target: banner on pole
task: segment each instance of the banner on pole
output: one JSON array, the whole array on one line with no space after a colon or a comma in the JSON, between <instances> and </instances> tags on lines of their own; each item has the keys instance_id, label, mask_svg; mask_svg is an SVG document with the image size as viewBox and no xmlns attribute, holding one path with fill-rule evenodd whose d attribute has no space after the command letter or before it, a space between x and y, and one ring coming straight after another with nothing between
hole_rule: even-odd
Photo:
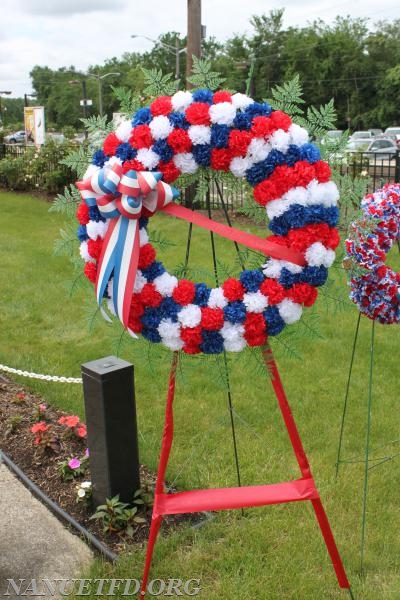
<instances>
[{"instance_id":1,"label":"banner on pole","mask_svg":"<svg viewBox=\"0 0 400 600\"><path fill-rule=\"evenodd\" d=\"M24 123L26 134L27 142L32 142L36 145L40 145L44 144L45 140L45 124L44 107L41 106L37 107L24 107Z\"/></svg>"}]
</instances>

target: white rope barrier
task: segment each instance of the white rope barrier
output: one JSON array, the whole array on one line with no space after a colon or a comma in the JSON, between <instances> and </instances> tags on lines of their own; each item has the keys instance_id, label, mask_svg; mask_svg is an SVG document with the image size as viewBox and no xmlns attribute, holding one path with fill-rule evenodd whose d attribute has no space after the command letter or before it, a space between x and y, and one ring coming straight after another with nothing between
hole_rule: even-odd
<instances>
[{"instance_id":1,"label":"white rope barrier","mask_svg":"<svg viewBox=\"0 0 400 600\"><path fill-rule=\"evenodd\" d=\"M82 384L82 378L77 378L60 376L56 376L40 374L17 369L0 364L0 371L2 371L13 374L28 378L54 382L63 383L73 383Z\"/></svg>"}]
</instances>

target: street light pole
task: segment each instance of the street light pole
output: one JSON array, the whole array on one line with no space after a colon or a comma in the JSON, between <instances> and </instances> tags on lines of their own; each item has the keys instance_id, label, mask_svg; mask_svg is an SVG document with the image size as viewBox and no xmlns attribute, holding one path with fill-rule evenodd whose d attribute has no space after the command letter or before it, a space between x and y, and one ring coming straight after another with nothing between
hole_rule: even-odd
<instances>
[{"instance_id":1,"label":"street light pole","mask_svg":"<svg viewBox=\"0 0 400 600\"><path fill-rule=\"evenodd\" d=\"M137 34L133 34L129 37L134 38L143 38L148 40L155 44L158 44L167 50L175 55L175 73L176 85L178 89L178 84L180 76L180 54L186 51L186 47L180 49L180 44L179 33L175 40L175 47L160 40L156 40L144 35Z\"/></svg>"},{"instance_id":2,"label":"street light pole","mask_svg":"<svg viewBox=\"0 0 400 600\"><path fill-rule=\"evenodd\" d=\"M2 111L3 111L2 105L2 101L1 99L2 95L9 95L13 92L9 91L0 91L0 121L2 125L3 123L3 115Z\"/></svg>"},{"instance_id":3,"label":"street light pole","mask_svg":"<svg viewBox=\"0 0 400 600\"><path fill-rule=\"evenodd\" d=\"M122 75L118 72L109 72L102 75L98 74L100 73L94 74L91 73L87 76L96 79L98 83L98 88L99 108L99 112L100 116L103 116L103 106L102 85L102 80L109 76L118 76Z\"/></svg>"}]
</instances>

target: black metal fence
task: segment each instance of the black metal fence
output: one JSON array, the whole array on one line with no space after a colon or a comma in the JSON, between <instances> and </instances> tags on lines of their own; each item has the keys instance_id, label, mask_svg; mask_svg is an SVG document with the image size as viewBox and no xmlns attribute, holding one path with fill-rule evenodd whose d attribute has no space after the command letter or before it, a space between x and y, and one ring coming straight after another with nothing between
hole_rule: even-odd
<instances>
[{"instance_id":1,"label":"black metal fence","mask_svg":"<svg viewBox=\"0 0 400 600\"><path fill-rule=\"evenodd\" d=\"M355 153L347 153L340 157L334 157L331 164L343 175L348 175L352 178L359 177L368 178L368 191L371 192L381 187L387 183L400 182L400 150L391 155L387 154L359 152ZM197 197L195 207L218 209L224 208L222 202L227 210L234 211L243 207L246 199L250 197L250 189L246 182L237 180L233 187L221 182L211 181L208 192L207 197L201 198ZM7 157L21 158L27 150L35 147L12 144L0 144L0 159ZM76 176L66 167L61 165L55 160L50 159L46 165L46 171L50 172L61 171L64 185L75 182ZM39 181L41 175L36 175L38 181L34 180L30 182L33 188ZM0 184L7 186L7 182L0 180Z\"/></svg>"}]
</instances>

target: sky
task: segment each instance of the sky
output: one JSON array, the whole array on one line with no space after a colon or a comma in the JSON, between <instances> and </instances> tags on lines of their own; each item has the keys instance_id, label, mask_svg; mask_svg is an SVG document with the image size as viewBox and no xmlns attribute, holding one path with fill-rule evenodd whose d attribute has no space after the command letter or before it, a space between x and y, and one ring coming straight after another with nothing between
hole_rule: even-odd
<instances>
[{"instance_id":1,"label":"sky","mask_svg":"<svg viewBox=\"0 0 400 600\"><path fill-rule=\"evenodd\" d=\"M169 31L176 31L184 36L187 25L187 0L1 0L0 61L0 91L12 91L11 97L20 97L32 91L29 73L35 65L46 66L55 69L72 66L83 73L91 65L101 64L108 58L121 57L124 52L143 52L151 49L152 42L141 37L131 38L132 34L156 39L160 35ZM213 36L221 42L236 34L252 33L252 28L249 21L252 15L260 15L276 8L285 8L284 26L304 27L318 18L330 24L337 15L368 18L371 30L375 21L400 19L400 0L350 0L344 1L322 0L243 0L202 0L202 24L206 26L207 37Z\"/></svg>"}]
</instances>

